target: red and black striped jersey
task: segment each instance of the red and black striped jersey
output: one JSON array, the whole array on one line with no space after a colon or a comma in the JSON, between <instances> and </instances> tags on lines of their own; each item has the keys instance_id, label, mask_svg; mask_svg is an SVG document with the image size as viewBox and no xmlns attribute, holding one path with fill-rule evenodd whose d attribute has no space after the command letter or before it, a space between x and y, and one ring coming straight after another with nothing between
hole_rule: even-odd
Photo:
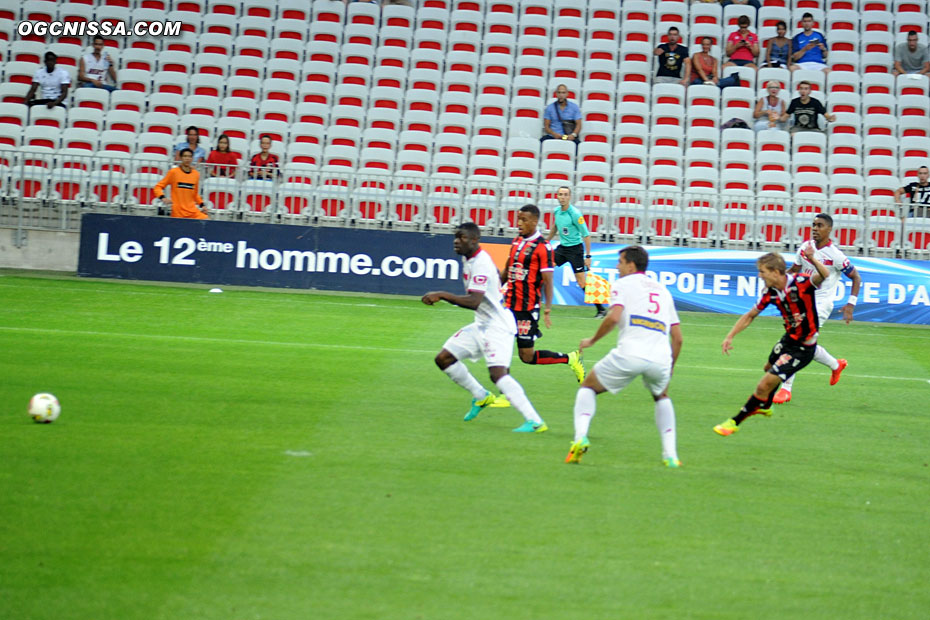
<instances>
[{"instance_id":1,"label":"red and black striped jersey","mask_svg":"<svg viewBox=\"0 0 930 620\"><path fill-rule=\"evenodd\" d=\"M816 343L819 329L819 320L815 297L816 287L808 274L788 274L785 289L768 288L763 291L758 300L755 307L760 311L764 310L769 304L775 304L782 315L786 332L789 338L803 345L812 345Z\"/></svg>"},{"instance_id":2,"label":"red and black striped jersey","mask_svg":"<svg viewBox=\"0 0 930 620\"><path fill-rule=\"evenodd\" d=\"M509 267L507 275L507 288L504 301L505 306L514 311L530 311L540 306L543 272L555 270L551 247L545 240L540 233L536 233L526 238L519 236L512 243L509 260Z\"/></svg>"}]
</instances>

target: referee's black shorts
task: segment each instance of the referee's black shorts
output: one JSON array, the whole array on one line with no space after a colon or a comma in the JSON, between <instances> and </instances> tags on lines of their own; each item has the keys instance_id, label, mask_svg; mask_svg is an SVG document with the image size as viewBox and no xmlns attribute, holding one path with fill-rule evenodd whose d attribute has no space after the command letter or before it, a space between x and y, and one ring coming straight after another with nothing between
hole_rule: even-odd
<instances>
[{"instance_id":1,"label":"referee's black shorts","mask_svg":"<svg viewBox=\"0 0 930 620\"><path fill-rule=\"evenodd\" d=\"M554 251L553 255L556 266L560 266L567 262L571 264L574 273L581 273L585 271L584 258L584 244L579 244L571 246L567 246L560 244Z\"/></svg>"}]
</instances>

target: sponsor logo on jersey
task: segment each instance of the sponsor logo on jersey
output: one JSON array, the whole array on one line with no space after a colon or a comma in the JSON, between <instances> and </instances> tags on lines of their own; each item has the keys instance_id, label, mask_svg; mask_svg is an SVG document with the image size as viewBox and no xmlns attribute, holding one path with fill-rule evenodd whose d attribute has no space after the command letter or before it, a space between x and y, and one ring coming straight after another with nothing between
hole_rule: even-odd
<instances>
[{"instance_id":1,"label":"sponsor logo on jersey","mask_svg":"<svg viewBox=\"0 0 930 620\"><path fill-rule=\"evenodd\" d=\"M514 263L510 268L510 278L515 281L523 281L526 279L527 275L526 269L522 265Z\"/></svg>"},{"instance_id":2,"label":"sponsor logo on jersey","mask_svg":"<svg viewBox=\"0 0 930 620\"><path fill-rule=\"evenodd\" d=\"M472 278L472 282L476 285L482 285L487 283L487 277L483 275L477 275Z\"/></svg>"},{"instance_id":3,"label":"sponsor logo on jersey","mask_svg":"<svg viewBox=\"0 0 930 620\"><path fill-rule=\"evenodd\" d=\"M630 324L665 334L666 332L666 325L661 321L638 315L632 315L630 318Z\"/></svg>"},{"instance_id":4,"label":"sponsor logo on jersey","mask_svg":"<svg viewBox=\"0 0 930 620\"><path fill-rule=\"evenodd\" d=\"M185 182L178 182L178 187L184 189L194 189L194 184Z\"/></svg>"}]
</instances>

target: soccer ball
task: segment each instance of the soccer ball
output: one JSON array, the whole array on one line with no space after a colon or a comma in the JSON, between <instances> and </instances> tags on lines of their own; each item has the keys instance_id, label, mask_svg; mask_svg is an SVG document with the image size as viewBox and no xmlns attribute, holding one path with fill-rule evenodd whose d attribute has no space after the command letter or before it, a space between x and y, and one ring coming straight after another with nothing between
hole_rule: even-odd
<instances>
[{"instance_id":1,"label":"soccer ball","mask_svg":"<svg viewBox=\"0 0 930 620\"><path fill-rule=\"evenodd\" d=\"M47 393L40 393L33 396L30 401L28 412L34 421L38 423L50 423L57 419L60 414L61 410L60 404L54 395Z\"/></svg>"}]
</instances>

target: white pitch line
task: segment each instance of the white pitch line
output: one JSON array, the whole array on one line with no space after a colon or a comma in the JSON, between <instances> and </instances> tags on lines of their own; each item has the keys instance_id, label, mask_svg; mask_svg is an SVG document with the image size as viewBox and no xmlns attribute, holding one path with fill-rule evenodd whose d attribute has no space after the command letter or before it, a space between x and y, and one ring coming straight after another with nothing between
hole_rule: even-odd
<instances>
[{"instance_id":1,"label":"white pitch line","mask_svg":"<svg viewBox=\"0 0 930 620\"><path fill-rule=\"evenodd\" d=\"M370 346L261 340L166 335L55 329L51 328L39 328L0 326L0 331L30 333L40 333L60 335L95 336L122 338L196 342L226 344L239 344L319 349L355 350L415 354L436 354L436 349L425 350ZM846 372L844 376L867 379L913 381L930 383L930 380L922 378L851 374ZM759 373L759 368L706 366L690 365L689 368L714 371Z\"/></svg>"}]
</instances>

